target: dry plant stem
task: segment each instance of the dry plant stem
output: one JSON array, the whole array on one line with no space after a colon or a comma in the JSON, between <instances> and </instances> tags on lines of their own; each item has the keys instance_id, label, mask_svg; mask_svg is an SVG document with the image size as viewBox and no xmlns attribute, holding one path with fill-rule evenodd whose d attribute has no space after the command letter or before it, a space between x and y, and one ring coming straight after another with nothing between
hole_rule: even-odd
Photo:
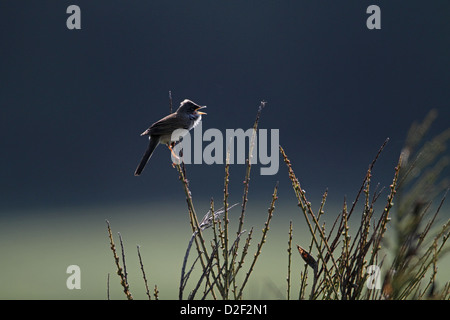
<instances>
[{"instance_id":1,"label":"dry plant stem","mask_svg":"<svg viewBox=\"0 0 450 320\"><path fill-rule=\"evenodd\" d=\"M133 298L129 290L129 286L127 282L122 268L120 265L120 259L118 255L117 256L116 248L114 243L112 234L109 222L110 221L106 220L108 231L110 241L111 249L113 253L117 269L117 273L119 276L121 281L120 281L123 288L125 294L128 300L133 300Z\"/></svg>"},{"instance_id":2,"label":"dry plant stem","mask_svg":"<svg viewBox=\"0 0 450 320\"><path fill-rule=\"evenodd\" d=\"M229 293L229 288L230 282L229 280L231 276L231 265L228 264L228 242L229 238L228 233L228 226L229 222L228 215L228 199L229 193L228 189L229 179L229 162L228 160L225 166L224 190L224 233L223 240L224 248L223 252L224 264L224 295L225 299L228 299Z\"/></svg>"},{"instance_id":3,"label":"dry plant stem","mask_svg":"<svg viewBox=\"0 0 450 320\"><path fill-rule=\"evenodd\" d=\"M401 171L404 166L406 152L402 152L395 168L394 175L383 211L377 222L374 218L374 205L381 193L377 185L373 194L370 195L371 176L374 165L385 146L388 140L386 140L369 167L360 189L355 200L347 211L346 200L340 218L340 222L336 225L338 218L333 225L328 238L324 236L324 228L319 227L320 211L316 216L312 212L311 207L293 171L290 163L282 148L280 150L288 167L291 181L300 206L303 212L312 236L310 250L313 243L318 251L318 261L322 263L319 275L323 271L325 276L318 280L318 292L311 294L309 298L316 298L321 294L326 298L357 299L361 298L363 293L366 298L378 299L383 297L393 299L419 298L428 297L432 295L441 297L450 295L445 290L435 294L436 265L439 257L445 252L444 245L449 237L448 224L437 234L434 241L422 256L418 256L418 252L431 228L442 205L444 198L440 203L437 211L425 225L423 231L419 232L421 222L425 218L431 203L421 200L424 194L430 196L427 192L433 188L433 181L437 180L443 169L447 164L447 160L440 160L434 155L430 158L437 159L436 163L430 171L425 171L426 167L422 166L424 173L416 181L416 185L410 188L407 197L407 201L398 201L400 210L405 211L405 220L408 225L403 226L404 230L399 242L404 244L397 252L390 273L392 278L384 282L389 286L388 291L366 290L364 284L368 276L365 266L374 264L381 268L385 259L379 257L382 241L385 235L400 182L407 181L407 177L401 176L400 172L412 172L411 168ZM355 237L350 237L349 223L351 214L355 211L356 205L362 194L364 197L363 210ZM303 299L306 286L307 268L302 274L299 297ZM342 248L338 260L334 261L333 253L340 242ZM428 273L430 278L424 289L422 282ZM438 139L443 140L447 139L445 135L441 134ZM331 268L326 266L330 258L332 263ZM334 289L339 285L339 295ZM422 161L427 165L433 165L428 161ZM438 147L442 145L443 141L436 143ZM334 239L330 236L335 233Z\"/></svg>"},{"instance_id":4,"label":"dry plant stem","mask_svg":"<svg viewBox=\"0 0 450 320\"><path fill-rule=\"evenodd\" d=\"M435 282L435 272L434 268L438 259L447 250L442 250L444 245L448 238L448 220L440 232L438 232L431 244L427 243L429 239L428 235L446 196L445 194L437 210L428 222L424 223L435 196L448 188L448 180L444 179L439 181L444 169L449 165L449 157L441 154L447 149L447 144L450 138L450 129L447 129L432 139L423 143L423 138L438 114L433 110L427 116L421 124L413 124L408 134L405 146L402 150L403 164L399 175L396 217L394 227L396 238L395 258L384 281L384 298L395 299L439 298L449 295L445 290L449 285L444 285L444 291L438 292ZM422 284L427 274L431 275L424 290ZM423 223L425 228L420 231ZM414 174L419 171L420 175ZM426 248L422 249L427 244Z\"/></svg>"},{"instance_id":5,"label":"dry plant stem","mask_svg":"<svg viewBox=\"0 0 450 320\"><path fill-rule=\"evenodd\" d=\"M381 192L382 191L378 191L378 185L370 202L370 191L371 173L375 163L388 141L387 139L379 150L376 156L369 167L367 173L360 190L364 189L364 193L365 199L363 213L361 216L361 223L350 247L349 252L353 252L346 268L347 271L344 285L347 289L343 297L354 299L361 294L362 286L357 286L356 284L364 282L367 277L364 273L365 257L368 251L373 238L369 240L370 224L373 214L373 207ZM374 234L379 230L375 227ZM377 261L377 256L375 256L373 261ZM356 286L357 288L353 291L353 295L351 292ZM387 221L390 219L386 217Z\"/></svg>"},{"instance_id":6,"label":"dry plant stem","mask_svg":"<svg viewBox=\"0 0 450 320\"><path fill-rule=\"evenodd\" d=\"M159 298L159 291L157 285L155 285L154 290L154 296L155 300L158 300Z\"/></svg>"},{"instance_id":7,"label":"dry plant stem","mask_svg":"<svg viewBox=\"0 0 450 320\"><path fill-rule=\"evenodd\" d=\"M196 235L196 237L194 237L198 253L203 270L207 269L206 268L206 264L203 258L203 254L208 257L207 251L203 237L202 233L195 210L191 194L185 174L180 164L176 164L175 166L179 174L179 178L182 182L184 190L186 197L190 219L191 226L192 230ZM215 300L216 296L214 290L211 290L212 294ZM208 276L207 281L210 286L210 281ZM197 236L200 240L198 242ZM211 272L213 275L214 278L213 272Z\"/></svg>"},{"instance_id":8,"label":"dry plant stem","mask_svg":"<svg viewBox=\"0 0 450 320\"><path fill-rule=\"evenodd\" d=\"M393 205L393 200L396 193L399 173L402 159L401 155L395 170L393 181L390 187L391 191L387 198L387 203L378 222L374 227L372 236L369 238L368 234L369 222L373 212L371 212L374 202L377 197L373 198L372 203L368 204L368 191L370 180L370 175L371 169L370 167L366 179L366 188L364 192L366 196L366 202L361 223L357 234L351 247L350 253L356 248L346 267L346 273L344 278L343 289L344 287L343 298L356 299L361 293L364 286L355 284L365 283L368 275L363 273L363 267L365 262L365 258L371 245L372 250L368 265L376 264L378 260L378 253L381 248L381 242L385 233L387 224L390 220L390 211ZM356 238L360 235L359 244L356 244ZM368 214L365 218L364 214Z\"/></svg>"},{"instance_id":9,"label":"dry plant stem","mask_svg":"<svg viewBox=\"0 0 450 320\"><path fill-rule=\"evenodd\" d=\"M122 256L123 266L123 272L125 276L125 279L128 285L128 277L127 279L128 274L126 266L125 254L124 249L122 237L119 231L118 234L120 242Z\"/></svg>"},{"instance_id":10,"label":"dry plant stem","mask_svg":"<svg viewBox=\"0 0 450 320\"><path fill-rule=\"evenodd\" d=\"M182 300L183 296L183 291L185 286L188 279L188 278L185 274L185 270L186 266L193 240L194 240L196 233L193 233L187 247L185 255L183 261L183 265L182 265L180 281L179 290L179 300Z\"/></svg>"},{"instance_id":11,"label":"dry plant stem","mask_svg":"<svg viewBox=\"0 0 450 320\"><path fill-rule=\"evenodd\" d=\"M238 272L242 267L244 262L244 260L248 252L248 248L249 248L252 237L253 231L253 227L252 227L249 232L241 254L241 258L235 271L233 280L235 280L235 277ZM235 299L237 298L236 294L236 290L235 293Z\"/></svg>"},{"instance_id":12,"label":"dry plant stem","mask_svg":"<svg viewBox=\"0 0 450 320\"><path fill-rule=\"evenodd\" d=\"M274 192L272 196L272 200L270 206L268 210L268 215L267 220L266 220L264 229L262 231L262 236L260 241L257 245L257 251L254 256L253 260L248 272L247 273L239 291L239 293L237 296L238 299L242 299L242 294L246 284L252 272L258 258L261 252L262 246L264 245L267 233L269 229L269 225L272 218L276 200L278 199L277 194L278 186L278 182L274 188Z\"/></svg>"},{"instance_id":13,"label":"dry plant stem","mask_svg":"<svg viewBox=\"0 0 450 320\"><path fill-rule=\"evenodd\" d=\"M422 293L416 294L420 297L418 298L423 298L423 296L430 288L434 286L436 280L437 268L437 258L438 260L437 253L437 244L435 243L433 243L433 250L432 267L433 265L432 273L430 277L429 281L427 285L423 290Z\"/></svg>"},{"instance_id":14,"label":"dry plant stem","mask_svg":"<svg viewBox=\"0 0 450 320\"><path fill-rule=\"evenodd\" d=\"M224 239L221 226L221 220L216 221L216 219L212 219L213 227L213 237L215 246L219 246L219 238L220 240L221 247L223 251L224 246ZM216 260L217 271L217 275L214 280L213 285L217 282L218 282L218 287L222 296L226 295L225 294L223 290L224 286L224 285L220 276L221 274L221 270L220 255L219 255L216 250L216 254L214 256ZM214 216L214 203L213 199L211 199L210 206L210 210L212 215Z\"/></svg>"},{"instance_id":15,"label":"dry plant stem","mask_svg":"<svg viewBox=\"0 0 450 320\"><path fill-rule=\"evenodd\" d=\"M349 249L350 237L348 231L349 230L347 213L345 208L343 215L344 222L343 241L343 245L341 255L340 263L342 267L339 272L342 274L341 279L341 293L342 297L346 297L345 292L343 292L347 289L349 274L350 270L349 265L350 254Z\"/></svg>"},{"instance_id":16,"label":"dry plant stem","mask_svg":"<svg viewBox=\"0 0 450 320\"><path fill-rule=\"evenodd\" d=\"M375 157L369 166L367 173L363 181L355 199L350 210L347 215L347 220L350 218L354 210L362 192L364 191L368 181L370 178L370 174L374 166L389 140L389 138L387 138L379 149ZM331 244L331 252L328 252L325 261L329 261L328 260L331 254L335 249L343 231L344 225L344 218L342 214L341 217L340 224L336 232L336 235L334 239ZM333 233L334 227L339 217L338 216L331 230L329 238L330 238L332 233ZM319 274L322 272L320 270ZM356 236L355 239L356 241Z\"/></svg>"},{"instance_id":17,"label":"dry plant stem","mask_svg":"<svg viewBox=\"0 0 450 320\"><path fill-rule=\"evenodd\" d=\"M263 108L265 107L266 103L265 101L261 101L253 126L252 134L250 143L249 152L249 156L246 162L246 173L244 181L244 190L243 194L241 216L240 214L238 229L236 233L237 235L241 234L244 222L246 207L248 200L248 193L249 189L250 177L254 146L256 137L256 134L260 117ZM232 264L234 264L235 259L239 244L239 240L235 247L232 257ZM227 160L227 164L230 162Z\"/></svg>"},{"instance_id":18,"label":"dry plant stem","mask_svg":"<svg viewBox=\"0 0 450 320\"><path fill-rule=\"evenodd\" d=\"M390 186L391 191L388 196L387 203L385 207L382 215L376 227L377 233L377 237L374 239L372 256L370 260L369 265L371 265L377 255L380 248L380 244L386 230L386 225L388 221L390 221L389 213L393 205L393 201L396 191L398 178L402 160L402 156L401 154L398 163L395 169L395 172L392 184Z\"/></svg>"},{"instance_id":19,"label":"dry plant stem","mask_svg":"<svg viewBox=\"0 0 450 320\"><path fill-rule=\"evenodd\" d=\"M301 208L308 226L316 247L319 251L319 257L323 263L323 267L325 270L326 275L331 283L334 283L333 277L331 275L328 269L326 264L324 252L321 248L321 246L318 241L311 223L308 217L309 214L318 228L321 239L324 243L327 250L328 255L331 259L336 272L339 270L337 266L328 243L327 238L324 234L314 214L311 209L311 204L307 201L305 193L301 188L299 181L296 177L289 160L286 155L282 147L280 146L280 151L288 168L289 173L289 177L292 183L294 191L298 200L298 204ZM331 286L332 289L336 296L338 296L338 292L337 292L335 287ZM338 273L337 276L340 280L341 277Z\"/></svg>"},{"instance_id":20,"label":"dry plant stem","mask_svg":"<svg viewBox=\"0 0 450 320\"><path fill-rule=\"evenodd\" d=\"M355 284L364 282L366 276L364 273L365 257L373 240L368 241L368 237L371 219L373 214L373 206L381 192L375 192L371 202L369 202L369 189L372 170L381 153L390 139L386 139L380 148L374 159L370 165L355 200L352 205L350 211L347 211L346 203L344 203L344 209L342 213L340 224L336 232L336 236L331 245L331 249L334 250L342 235L344 235L343 255L342 255L344 263L342 264L341 291L343 299L351 298L354 299L360 294L362 287ZM355 237L350 246L350 239L348 233L348 220L353 212L362 192L364 192L365 198L364 209L359 227ZM376 234L378 229L374 228L374 234ZM374 262L377 258L375 255Z\"/></svg>"},{"instance_id":21,"label":"dry plant stem","mask_svg":"<svg viewBox=\"0 0 450 320\"><path fill-rule=\"evenodd\" d=\"M374 194L371 204L369 201L370 197L369 193L370 179L370 168L367 174L366 188L364 189L365 199L363 214L361 216L361 222L355 237L354 237L352 245L348 251L353 253L349 259L346 268L347 270L344 285L347 285L347 290L344 294L345 298L351 295L350 291L354 288L353 284L364 282L363 280L365 276L364 272L365 258L369 248L368 240L370 229L370 220L373 214L373 207L374 203L377 198ZM361 285L353 293L353 298L360 294Z\"/></svg>"},{"instance_id":22,"label":"dry plant stem","mask_svg":"<svg viewBox=\"0 0 450 320\"><path fill-rule=\"evenodd\" d=\"M212 285L206 286L207 288L204 293L202 300L204 300L209 292L214 286L219 280L220 282L220 277L223 276L223 272L225 265L222 265L222 267L219 267L219 272L218 270L217 276L213 276L213 278ZM222 298L225 299L224 297L224 293L223 291L219 292L222 294ZM218 246L214 247L217 248L218 248ZM223 285L221 288L223 289ZM216 255L217 257L217 252Z\"/></svg>"},{"instance_id":23,"label":"dry plant stem","mask_svg":"<svg viewBox=\"0 0 450 320\"><path fill-rule=\"evenodd\" d=\"M446 224L445 223L440 232L436 235L433 242L427 250L419 260L414 264L408 267L408 269L414 270L418 267L418 270L413 278L409 282L407 286L396 296L393 298L400 299L405 299L411 294L413 290L419 286L421 281L430 267L441 253L444 246L450 235L449 233L450 229L450 220L448 220ZM439 239L442 239L439 248L438 243ZM401 271L404 272L404 270Z\"/></svg>"},{"instance_id":24,"label":"dry plant stem","mask_svg":"<svg viewBox=\"0 0 450 320\"><path fill-rule=\"evenodd\" d=\"M241 257L239 261L235 270L233 270L233 274L231 280L233 283L233 287L234 299L237 300L238 298L238 292L236 282L236 277L238 273L242 267L244 263L245 258L248 253L248 251L252 237L253 231L253 227L252 227L249 232L244 244L243 249L241 253ZM237 242L240 237L239 237L235 240L235 244ZM245 230L241 232L241 234L245 232Z\"/></svg>"},{"instance_id":25,"label":"dry plant stem","mask_svg":"<svg viewBox=\"0 0 450 320\"><path fill-rule=\"evenodd\" d=\"M208 275L211 269L211 265L214 258L214 255L216 255L217 247L218 249L217 244L216 244L215 248L212 253L208 260L207 266L204 270L199 280L198 281L196 286L189 296L189 300L193 300L197 291L200 286L202 282L204 277ZM206 286L211 288L213 286L210 284Z\"/></svg>"},{"instance_id":26,"label":"dry plant stem","mask_svg":"<svg viewBox=\"0 0 450 320\"><path fill-rule=\"evenodd\" d=\"M373 205L378 197L374 196L372 199L372 202L369 202L370 194L370 190L369 192L371 177L371 172L370 167L367 173L366 182L367 180L365 191L364 189L365 199L364 210L361 219L361 223L350 250L353 251L353 248L356 243L358 237L360 234L360 239L358 244L359 248L360 256L356 259L358 262L358 268L359 272L357 276L358 277L356 282L359 283L363 277L363 271L364 257L366 253L368 238L370 231L370 221L372 217L373 213Z\"/></svg>"},{"instance_id":27,"label":"dry plant stem","mask_svg":"<svg viewBox=\"0 0 450 320\"><path fill-rule=\"evenodd\" d=\"M292 246L292 234L293 230L292 225L292 221L290 221L289 229L288 250L287 248L288 256L288 262L287 281L287 300L290 300L291 279L291 266Z\"/></svg>"},{"instance_id":28,"label":"dry plant stem","mask_svg":"<svg viewBox=\"0 0 450 320\"><path fill-rule=\"evenodd\" d=\"M355 208L356 204L357 203L361 193L363 190L365 186L365 184L368 178L368 176L366 175L359 191L354 202L353 203L351 208L349 212L348 218L350 218ZM387 138L382 145L379 150L377 154L372 162L369 167L368 171L371 172L380 155L389 141L389 138Z\"/></svg>"},{"instance_id":29,"label":"dry plant stem","mask_svg":"<svg viewBox=\"0 0 450 320\"><path fill-rule=\"evenodd\" d=\"M262 109L265 107L266 102L261 101L260 105L258 109L255 121L253 127L252 135L250 143L249 153L249 157L247 160L246 174L244 182L244 189L242 205L242 210L241 215L239 219L239 224L237 234L240 234L243 226L246 207L248 200L248 193L250 178L251 165L252 165L253 152L255 141L256 133Z\"/></svg>"},{"instance_id":30,"label":"dry plant stem","mask_svg":"<svg viewBox=\"0 0 450 320\"><path fill-rule=\"evenodd\" d=\"M110 300L110 273L108 273L107 278L107 300Z\"/></svg>"},{"instance_id":31,"label":"dry plant stem","mask_svg":"<svg viewBox=\"0 0 450 320\"><path fill-rule=\"evenodd\" d=\"M306 284L308 272L307 271L308 266L305 262L304 271L302 274L300 290L299 295L299 299L303 299L304 295L304 291L306 288ZM323 194L321 203L317 217L318 222L324 213L323 209L325 204L328 193L328 189ZM314 240L312 238L309 247L309 252L311 252L314 244ZM318 226L316 225L314 229L314 233L316 233ZM314 278L317 279L318 275L317 273Z\"/></svg>"},{"instance_id":32,"label":"dry plant stem","mask_svg":"<svg viewBox=\"0 0 450 320\"><path fill-rule=\"evenodd\" d=\"M183 296L183 292L190 275L197 261L200 257L200 255L197 256L189 271L190 272L185 273L185 270L187 263L189 255L193 241L194 240L197 233L195 231L192 235L187 247L183 262L180 281L179 292L179 299L182 300Z\"/></svg>"},{"instance_id":33,"label":"dry plant stem","mask_svg":"<svg viewBox=\"0 0 450 320\"><path fill-rule=\"evenodd\" d=\"M170 90L169 93L169 110L171 114L173 111L173 105L172 94Z\"/></svg>"},{"instance_id":34,"label":"dry plant stem","mask_svg":"<svg viewBox=\"0 0 450 320\"><path fill-rule=\"evenodd\" d=\"M331 243L331 253L328 251L325 259L327 262L331 254L335 250L343 232L346 236L344 240L346 241L346 247L343 247L348 253L353 252L354 245L356 244L364 224L366 232L370 225L371 214L370 210L372 209L373 204L379 195L375 195L369 210L367 205L368 197L368 193L370 182L371 172L374 166L389 140L389 138L387 138L379 149L375 157L369 166L367 173L363 181L355 199L351 207L350 211L347 211L347 206L344 202L344 209L342 213L340 223L337 229L335 238ZM350 218L363 191L366 196L366 200L365 207L362 219L364 219L365 224L361 223L352 244L350 248L348 248L349 243L348 232L348 225L346 221ZM363 269L364 257L369 247L368 245L364 246L363 247L360 242L360 248L365 249L358 256L359 259L356 259L357 255L356 253L353 254L353 258L350 262L348 256L346 257L347 261L346 265L347 275L347 279L341 278L341 286L345 286L348 284L349 278L362 273ZM352 268L352 264L357 260L360 267L359 271L355 271L351 272ZM336 220L330 232L330 238L337 220ZM320 274L322 270L318 273Z\"/></svg>"},{"instance_id":35,"label":"dry plant stem","mask_svg":"<svg viewBox=\"0 0 450 320\"><path fill-rule=\"evenodd\" d=\"M404 223L397 226L398 241L400 245L397 251L389 273L390 277L386 277L385 281L388 285L388 289L386 297L390 299L425 298L431 298L424 295L426 290L430 289L432 295L436 294L436 299L448 295L445 291L438 293L434 293L435 285L435 266L449 235L449 221L443 225L441 231L436 234L432 243L421 256L417 256L445 200L448 191L447 189L436 211L421 233L418 230L430 206L431 200L427 203L419 196L419 201L415 200L412 203L407 201L401 202L398 210L402 211L401 218L407 221L406 226ZM421 282L432 267L430 279L425 289L421 292ZM417 191L412 187L410 193L405 198L410 199ZM404 175L402 181L406 181ZM406 171L409 172L410 168Z\"/></svg>"},{"instance_id":36,"label":"dry plant stem","mask_svg":"<svg viewBox=\"0 0 450 320\"><path fill-rule=\"evenodd\" d=\"M253 127L252 137L250 143L249 157L247 160L246 174L244 182L244 191L242 203L242 208L235 240L230 249L229 242L229 229L228 206L228 202L229 192L228 188L229 182L229 158L230 154L228 149L225 168L224 187L224 219L223 217L224 226L220 233L221 237L221 244L223 249L222 253L224 261L223 266L218 268L219 270L223 269L223 284L221 292L224 299L229 299L230 284L233 290L235 299L237 292L236 277L235 277L242 264L238 264L237 270L235 268L235 264L241 236L243 232L242 230L244 221L246 206L248 199L248 193L253 150L256 136L256 132L262 108L265 106L265 102L261 102L257 114Z\"/></svg>"},{"instance_id":37,"label":"dry plant stem","mask_svg":"<svg viewBox=\"0 0 450 320\"><path fill-rule=\"evenodd\" d=\"M140 252L140 247L141 246L137 245L137 251L140 265L143 276L146 292L147 295L149 300L151 300L151 294L150 294L147 280L146 275L144 270L144 266L142 260L142 258Z\"/></svg>"}]
</instances>

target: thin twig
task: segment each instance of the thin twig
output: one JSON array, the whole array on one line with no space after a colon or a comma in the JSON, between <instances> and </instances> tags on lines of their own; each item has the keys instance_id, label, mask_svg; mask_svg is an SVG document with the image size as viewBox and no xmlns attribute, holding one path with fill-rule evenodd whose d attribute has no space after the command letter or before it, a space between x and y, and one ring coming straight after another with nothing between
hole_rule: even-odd
<instances>
[{"instance_id":1,"label":"thin twig","mask_svg":"<svg viewBox=\"0 0 450 320\"><path fill-rule=\"evenodd\" d=\"M195 231L192 235L187 247L186 252L184 257L183 262L181 273L180 283L179 290L179 299L182 300L183 292L185 285L188 279L185 274L185 270L189 254L193 241L196 235L196 233Z\"/></svg>"},{"instance_id":2,"label":"thin twig","mask_svg":"<svg viewBox=\"0 0 450 320\"><path fill-rule=\"evenodd\" d=\"M254 256L253 260L248 272L247 273L239 291L239 294L237 295L238 299L242 299L242 296L243 290L252 272L258 258L261 253L262 246L263 246L266 240L266 236L269 229L269 225L271 220L273 216L273 212L275 207L275 203L278 198L277 196L278 186L278 182L277 182L272 196L272 200L270 206L268 210L268 215L267 219L265 223L265 226L262 232L262 236L260 241L257 245L257 251Z\"/></svg>"},{"instance_id":3,"label":"thin twig","mask_svg":"<svg viewBox=\"0 0 450 320\"><path fill-rule=\"evenodd\" d=\"M155 300L159 300L159 291L157 285L155 285L154 290L154 296Z\"/></svg>"},{"instance_id":4,"label":"thin twig","mask_svg":"<svg viewBox=\"0 0 450 320\"><path fill-rule=\"evenodd\" d=\"M125 280L127 283L128 285L128 277L127 279L128 274L126 266L125 255L123 243L122 237L119 231L118 233L120 242L122 257L123 267L123 271L125 276Z\"/></svg>"},{"instance_id":5,"label":"thin twig","mask_svg":"<svg viewBox=\"0 0 450 320\"><path fill-rule=\"evenodd\" d=\"M197 291L201 284L203 280L203 278L207 276L210 272L212 270L211 266L215 253L216 255L217 248L217 244L216 242L215 248L211 254L211 255L208 260L207 265L202 274L196 286L192 292L191 293L188 299L191 300L193 300ZM211 285L207 285L210 287L211 287Z\"/></svg>"},{"instance_id":6,"label":"thin twig","mask_svg":"<svg viewBox=\"0 0 450 320\"><path fill-rule=\"evenodd\" d=\"M107 300L110 300L110 273L108 273L107 276Z\"/></svg>"},{"instance_id":7,"label":"thin twig","mask_svg":"<svg viewBox=\"0 0 450 320\"><path fill-rule=\"evenodd\" d=\"M298 201L298 204L301 208L309 229L310 233L319 252L318 256L322 260L323 264L322 266L331 284L336 280L340 279L339 270L337 266L336 262L332 254L332 251L328 243L327 238L323 232L322 227L321 229L316 217L312 211L311 207L311 203L307 201L305 191L301 188L300 183L296 177L291 165L290 161L285 153L283 148L279 145L280 152L282 155L286 164L287 164L289 173L289 177L291 180L294 191ZM327 257L331 258L333 265L336 271L336 277L332 277L328 270L324 256L325 256L320 244L315 234L314 230L318 230L320 237L324 244L327 250ZM308 216L312 216L311 217L315 225L320 227L315 229L313 227ZM331 288L334 292L336 296L339 296L334 285L331 285Z\"/></svg>"},{"instance_id":8,"label":"thin twig","mask_svg":"<svg viewBox=\"0 0 450 320\"><path fill-rule=\"evenodd\" d=\"M229 243L228 228L229 223L228 214L228 198L229 194L228 190L229 180L229 162L228 160L225 166L224 190L224 219L223 217L224 222L223 239L224 247L223 251L224 263L224 289L225 299L228 299L230 281L229 280L231 276L230 265L229 267L228 261L229 257L228 252L228 241Z\"/></svg>"},{"instance_id":9,"label":"thin twig","mask_svg":"<svg viewBox=\"0 0 450 320\"><path fill-rule=\"evenodd\" d=\"M137 245L138 258L139 258L140 265L142 272L145 286L146 290L146 293L149 299L150 301L151 299L151 294L150 294L147 280L146 275L145 273L143 264L142 259L140 252L140 247L141 246Z\"/></svg>"},{"instance_id":10,"label":"thin twig","mask_svg":"<svg viewBox=\"0 0 450 320\"><path fill-rule=\"evenodd\" d=\"M203 270L207 269L206 268L206 264L203 259L203 255L208 256L207 250L200 226L198 220L195 210L192 197L191 192L189 188L185 173L180 165L176 164L175 166L179 174L179 178L182 182L185 194L189 212L190 222L193 233L196 233L196 236L194 238L196 244L198 255L200 256L200 260ZM217 298L213 289L212 294L214 298ZM214 273L212 270L211 272L214 277ZM210 285L208 277L207 279L209 285ZM222 292L221 288L218 289Z\"/></svg>"},{"instance_id":11,"label":"thin twig","mask_svg":"<svg viewBox=\"0 0 450 320\"><path fill-rule=\"evenodd\" d=\"M290 300L290 296L291 280L291 266L292 246L292 230L293 232L292 223L292 219L290 222L289 228L288 249L287 248L288 256L288 263L287 282L287 300Z\"/></svg>"},{"instance_id":12,"label":"thin twig","mask_svg":"<svg viewBox=\"0 0 450 320\"><path fill-rule=\"evenodd\" d=\"M127 282L122 268L120 265L120 259L117 254L115 245L114 243L112 234L109 221L107 220L106 219L107 226L110 242L110 246L113 253L117 269L117 273L119 276L121 281L120 281L123 288L125 294L128 300L133 300L133 298L129 290L129 286Z\"/></svg>"},{"instance_id":13,"label":"thin twig","mask_svg":"<svg viewBox=\"0 0 450 320\"><path fill-rule=\"evenodd\" d=\"M173 111L173 107L172 94L170 90L169 93L169 110L171 114Z\"/></svg>"}]
</instances>

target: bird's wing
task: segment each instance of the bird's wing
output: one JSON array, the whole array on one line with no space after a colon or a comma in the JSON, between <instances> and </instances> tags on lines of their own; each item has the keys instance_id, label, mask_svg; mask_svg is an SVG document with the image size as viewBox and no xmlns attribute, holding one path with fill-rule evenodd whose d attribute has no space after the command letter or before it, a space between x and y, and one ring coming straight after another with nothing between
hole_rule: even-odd
<instances>
[{"instance_id":1,"label":"bird's wing","mask_svg":"<svg viewBox=\"0 0 450 320\"><path fill-rule=\"evenodd\" d=\"M187 129L189 128L189 124L186 125L185 121L179 117L175 115L171 114L156 122L148 129L142 134L151 135L155 135L157 136L171 134L175 129L179 129L182 128Z\"/></svg>"}]
</instances>

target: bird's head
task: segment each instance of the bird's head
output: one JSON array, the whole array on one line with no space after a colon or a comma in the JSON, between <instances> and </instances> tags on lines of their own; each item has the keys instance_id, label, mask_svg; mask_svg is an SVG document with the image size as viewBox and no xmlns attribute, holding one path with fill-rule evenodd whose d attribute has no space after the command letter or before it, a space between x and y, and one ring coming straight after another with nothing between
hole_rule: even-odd
<instances>
[{"instance_id":1,"label":"bird's head","mask_svg":"<svg viewBox=\"0 0 450 320\"><path fill-rule=\"evenodd\" d=\"M206 108L206 106L202 106L198 105L190 100L186 99L185 100L181 102L180 106L176 112L179 113L185 113L189 115L197 116L200 115L206 115L206 113L198 110L200 110Z\"/></svg>"}]
</instances>

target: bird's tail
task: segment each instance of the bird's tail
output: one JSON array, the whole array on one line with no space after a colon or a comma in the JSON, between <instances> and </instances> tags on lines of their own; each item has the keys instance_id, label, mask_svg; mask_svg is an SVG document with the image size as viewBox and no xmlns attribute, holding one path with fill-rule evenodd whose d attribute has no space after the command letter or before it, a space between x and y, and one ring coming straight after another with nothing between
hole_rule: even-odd
<instances>
[{"instance_id":1,"label":"bird's tail","mask_svg":"<svg viewBox=\"0 0 450 320\"><path fill-rule=\"evenodd\" d=\"M152 155L152 154L159 143L159 139L154 138L150 138L149 144L148 147L143 156L142 159L137 167L134 175L137 176L139 176L142 172L147 163Z\"/></svg>"}]
</instances>

